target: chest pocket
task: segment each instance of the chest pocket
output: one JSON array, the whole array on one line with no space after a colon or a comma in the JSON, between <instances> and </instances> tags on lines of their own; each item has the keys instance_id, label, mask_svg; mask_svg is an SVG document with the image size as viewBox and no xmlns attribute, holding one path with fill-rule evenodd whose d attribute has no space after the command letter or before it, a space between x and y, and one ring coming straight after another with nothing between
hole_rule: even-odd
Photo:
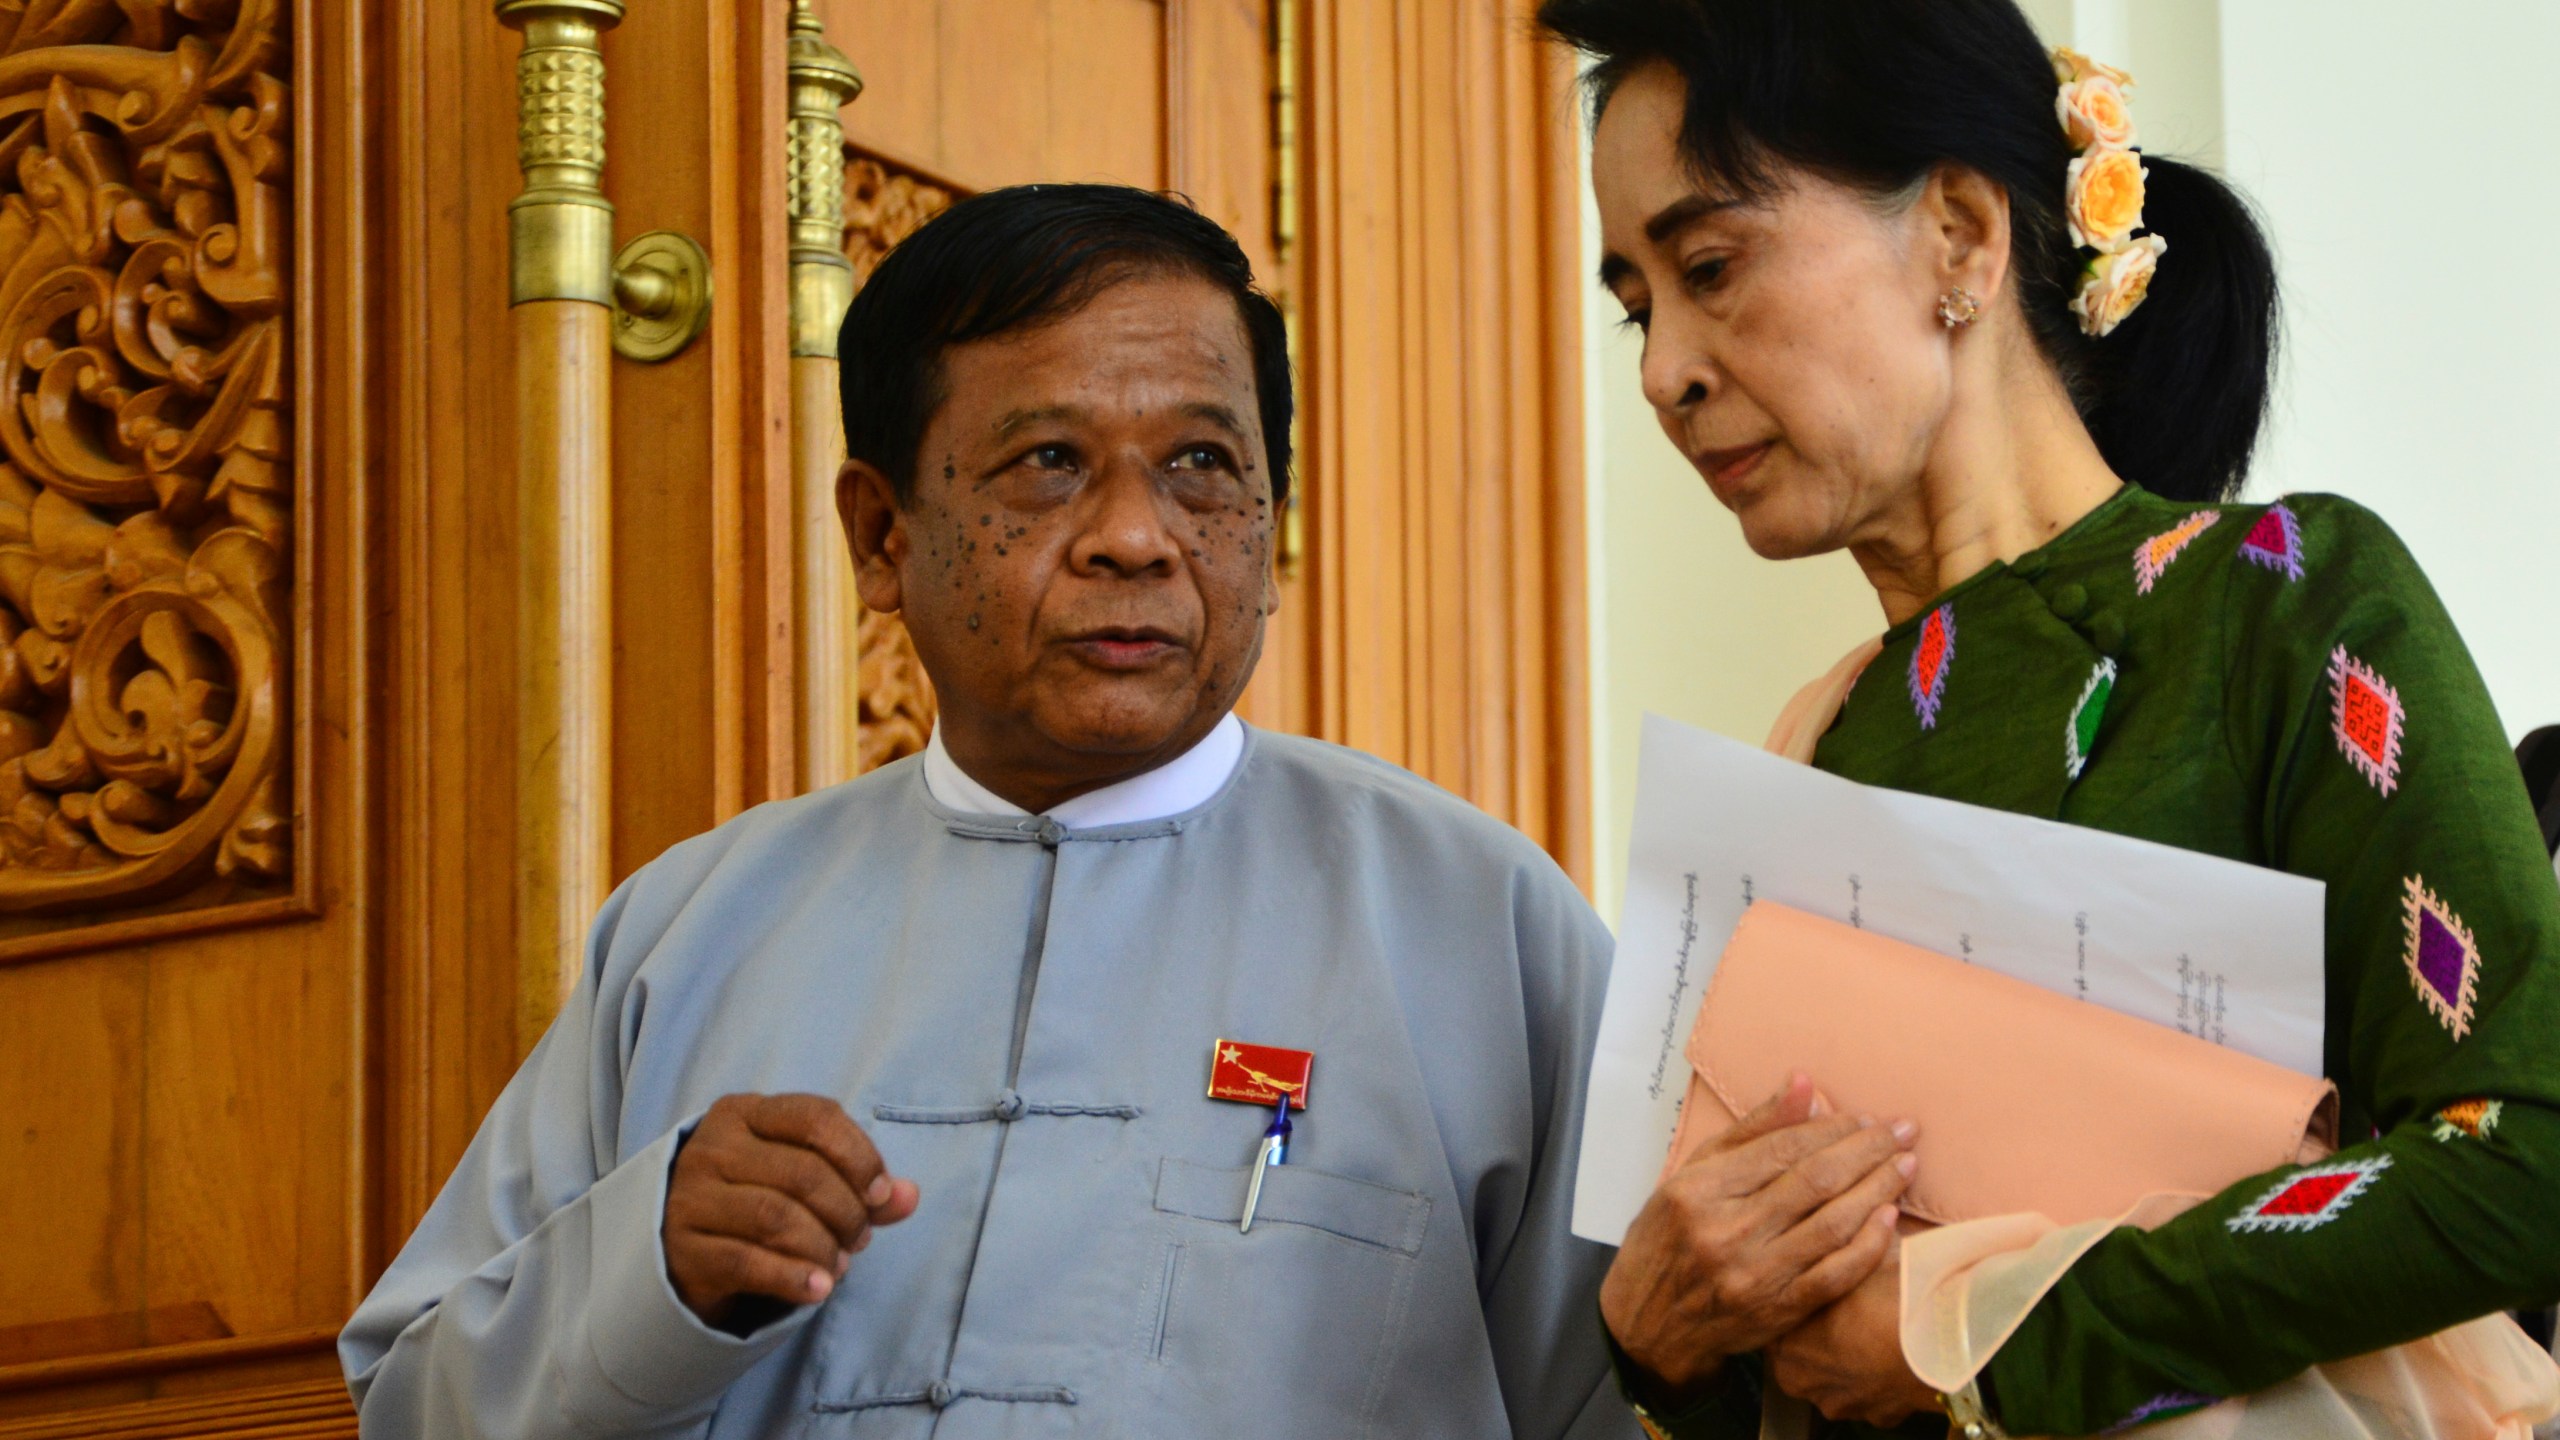
<instances>
[{"instance_id":1,"label":"chest pocket","mask_svg":"<svg viewBox=\"0 0 2560 1440\"><path fill-rule=\"evenodd\" d=\"M1267 1173L1251 1234L1238 1232L1251 1171L1164 1160L1154 1197L1166 1237L1152 1326L1140 1341L1173 1415L1287 1417L1293 1433L1349 1435L1368 1421L1389 1382L1432 1206L1428 1197L1298 1165L1275 1166Z\"/></svg>"}]
</instances>

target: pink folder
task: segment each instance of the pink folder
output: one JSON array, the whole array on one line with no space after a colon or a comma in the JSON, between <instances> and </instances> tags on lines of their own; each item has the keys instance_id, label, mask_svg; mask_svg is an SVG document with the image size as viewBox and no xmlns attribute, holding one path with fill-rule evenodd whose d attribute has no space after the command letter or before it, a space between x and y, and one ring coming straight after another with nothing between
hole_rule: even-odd
<instances>
[{"instance_id":1,"label":"pink folder","mask_svg":"<svg viewBox=\"0 0 2560 1440\"><path fill-rule=\"evenodd\" d=\"M2029 1211L2064 1225L2121 1214L2152 1194L2208 1196L2252 1175L2325 1155L2334 1144L2335 1089L2328 1081L1901 942L1762 900L1750 906L1724 952L1685 1050L1694 1072L1673 1146L1671 1168L1803 1071L1841 1112L1918 1122L1920 1167L1903 1209L1940 1224Z\"/></svg>"}]
</instances>

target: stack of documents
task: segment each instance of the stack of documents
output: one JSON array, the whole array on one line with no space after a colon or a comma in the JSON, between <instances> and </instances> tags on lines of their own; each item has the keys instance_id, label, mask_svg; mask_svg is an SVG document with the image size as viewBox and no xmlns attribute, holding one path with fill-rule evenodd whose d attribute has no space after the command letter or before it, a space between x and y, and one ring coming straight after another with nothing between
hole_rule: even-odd
<instances>
[{"instance_id":1,"label":"stack of documents","mask_svg":"<svg viewBox=\"0 0 2560 1440\"><path fill-rule=\"evenodd\" d=\"M1658 1179L1690 1075L1681 1053L1722 950L1748 904L1762 898L1861 927L2253 1055L2304 1074L2321 1075L2324 1020L2323 885L2301 877L2082 827L1854 783L1657 716L1646 717L1626 897L1588 1094L1573 1227L1584 1238L1616 1245ZM1807 995L1807 1004L1854 1005L1855 997Z\"/></svg>"}]
</instances>

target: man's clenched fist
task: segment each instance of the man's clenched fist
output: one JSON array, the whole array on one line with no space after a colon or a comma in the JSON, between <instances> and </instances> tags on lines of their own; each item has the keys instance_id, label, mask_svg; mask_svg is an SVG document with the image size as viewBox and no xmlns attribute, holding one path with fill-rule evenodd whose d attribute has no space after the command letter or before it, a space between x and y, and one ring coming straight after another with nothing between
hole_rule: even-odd
<instances>
[{"instance_id":1,"label":"man's clenched fist","mask_svg":"<svg viewBox=\"0 0 2560 1440\"><path fill-rule=\"evenodd\" d=\"M786 1308L823 1301L870 1238L872 1226L897 1223L913 1213L920 1197L914 1182L890 1177L869 1138L835 1101L819 1096L735 1094L716 1100L679 1152L671 1176L662 1235L668 1272L680 1299L709 1326L742 1333L760 1323L770 1300Z\"/></svg>"}]
</instances>

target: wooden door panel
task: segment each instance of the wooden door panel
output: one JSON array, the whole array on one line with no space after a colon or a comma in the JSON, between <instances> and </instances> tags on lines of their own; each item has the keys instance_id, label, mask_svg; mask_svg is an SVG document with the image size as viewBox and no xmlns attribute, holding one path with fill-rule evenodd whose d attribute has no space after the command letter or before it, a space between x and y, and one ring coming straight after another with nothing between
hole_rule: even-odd
<instances>
[{"instance_id":1,"label":"wooden door panel","mask_svg":"<svg viewBox=\"0 0 2560 1440\"><path fill-rule=\"evenodd\" d=\"M787 485L780 431L787 428L785 230L781 163L786 115L780 81L784 4L635 4L605 40L608 75L606 185L622 240L646 231L675 230L699 240L710 254L715 300L703 338L664 363L613 365L613 740L615 784L609 830L615 882L678 842L771 795L791 756L775 753L763 607L777 575L766 562L764 519L770 491Z\"/></svg>"},{"instance_id":2,"label":"wooden door panel","mask_svg":"<svg viewBox=\"0 0 2560 1440\"><path fill-rule=\"evenodd\" d=\"M864 95L844 114L848 138L855 144L976 190L1035 180L1110 180L1156 188L1167 184L1165 83L1169 19L1187 0L823 0L818 13L868 81Z\"/></svg>"},{"instance_id":3,"label":"wooden door panel","mask_svg":"<svg viewBox=\"0 0 2560 1440\"><path fill-rule=\"evenodd\" d=\"M148 963L134 956L77 963L0 967L0 1238L0 1261L8 1275L0 1323L0 1366L143 1343L142 1164L144 1096L143 1038L148 1000Z\"/></svg>"},{"instance_id":4,"label":"wooden door panel","mask_svg":"<svg viewBox=\"0 0 2560 1440\"><path fill-rule=\"evenodd\" d=\"M151 1308L200 1301L214 1305L231 1335L253 1336L328 1324L341 1317L349 1258L349 1049L355 956L342 949L295 944L320 932L299 936L240 934L155 955L144 1043L145 1296Z\"/></svg>"},{"instance_id":5,"label":"wooden door panel","mask_svg":"<svg viewBox=\"0 0 2560 1440\"><path fill-rule=\"evenodd\" d=\"M183 1372L284 1359L289 1372L326 1366L329 1334L344 1317L355 1275L354 1020L360 950L352 908L322 921L244 929L0 967L0 1151L0 1273L0 1417L172 1392Z\"/></svg>"},{"instance_id":6,"label":"wooden door panel","mask_svg":"<svg viewBox=\"0 0 2560 1440\"><path fill-rule=\"evenodd\" d=\"M1005 172L1026 178L1114 182L1160 187L1168 184L1166 86L1170 5L1154 0L1050 0L1048 44L1040 54L1045 72L1038 87L1039 107L1026 116L1047 139L1041 153L1021 157L1034 168ZM955 136L963 141L988 134L1002 113L982 109L972 101L1002 81L991 75L979 81L945 73L962 83L945 91L947 117L974 122ZM974 40L990 47L982 53L1000 57L1008 54L995 28L1004 22L1001 13L990 13ZM1027 82L1035 71L1024 52L1014 51L1013 65Z\"/></svg>"},{"instance_id":7,"label":"wooden door panel","mask_svg":"<svg viewBox=\"0 0 2560 1440\"><path fill-rule=\"evenodd\" d=\"M313 109L350 88L348 16L315 0L134 1L0 9L0 406L0 1066L0 1418L327 1372L329 1340L355 1285L358 1000L368 954L367 569L361 311L347 249L363 205L354 144L307 124Z\"/></svg>"}]
</instances>

